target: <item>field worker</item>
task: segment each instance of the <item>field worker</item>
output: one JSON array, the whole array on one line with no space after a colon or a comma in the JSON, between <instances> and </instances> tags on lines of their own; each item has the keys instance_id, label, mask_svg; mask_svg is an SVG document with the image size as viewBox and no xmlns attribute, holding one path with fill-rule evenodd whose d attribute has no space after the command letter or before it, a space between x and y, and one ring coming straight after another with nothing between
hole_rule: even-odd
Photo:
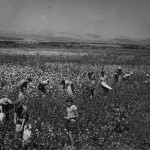
<instances>
[{"instance_id":1,"label":"field worker","mask_svg":"<svg viewBox=\"0 0 150 150\"><path fill-rule=\"evenodd\" d=\"M114 82L118 82L121 77L122 73L123 75L122 68L120 66L115 73L114 76Z\"/></svg>"},{"instance_id":2,"label":"field worker","mask_svg":"<svg viewBox=\"0 0 150 150\"><path fill-rule=\"evenodd\" d=\"M85 85L81 87L85 90L87 97L93 98L94 97L95 83L95 76L94 72L89 72L88 75L88 80L85 84Z\"/></svg>"},{"instance_id":3,"label":"field worker","mask_svg":"<svg viewBox=\"0 0 150 150\"><path fill-rule=\"evenodd\" d=\"M6 98L2 98L1 100L0 98L0 111L2 114L3 112L6 120L7 121L9 121L9 112L12 108L13 110L14 105L12 101L10 99Z\"/></svg>"},{"instance_id":4,"label":"field worker","mask_svg":"<svg viewBox=\"0 0 150 150\"><path fill-rule=\"evenodd\" d=\"M116 71L114 75L113 79L114 77L114 81L116 84L119 80L119 76L117 72Z\"/></svg>"},{"instance_id":5,"label":"field worker","mask_svg":"<svg viewBox=\"0 0 150 150\"><path fill-rule=\"evenodd\" d=\"M122 79L123 81L127 81L133 76L133 72L129 72L131 73L124 74L122 75Z\"/></svg>"},{"instance_id":6,"label":"field worker","mask_svg":"<svg viewBox=\"0 0 150 150\"><path fill-rule=\"evenodd\" d=\"M119 76L123 74L122 68L120 67L119 67L116 72Z\"/></svg>"},{"instance_id":7,"label":"field worker","mask_svg":"<svg viewBox=\"0 0 150 150\"><path fill-rule=\"evenodd\" d=\"M29 76L29 78L22 80L18 83L19 87L19 98L20 100L24 100L25 98L25 91L26 93L28 83L32 82L32 80Z\"/></svg>"},{"instance_id":8,"label":"field worker","mask_svg":"<svg viewBox=\"0 0 150 150\"><path fill-rule=\"evenodd\" d=\"M26 106L22 104L22 101L18 100L14 102L15 109L14 118L14 122L16 126L17 139L18 137L20 141L22 141L23 135L23 133L25 125L27 125L28 119L29 121L29 116L28 111Z\"/></svg>"},{"instance_id":9,"label":"field worker","mask_svg":"<svg viewBox=\"0 0 150 150\"><path fill-rule=\"evenodd\" d=\"M91 80L95 80L95 76L94 72L89 72L88 75L88 79Z\"/></svg>"},{"instance_id":10,"label":"field worker","mask_svg":"<svg viewBox=\"0 0 150 150\"><path fill-rule=\"evenodd\" d=\"M107 76L106 76L104 71L102 69L101 74L101 78L100 76L101 84L101 85L104 91L104 94L106 94L111 90L113 89L106 83L106 80Z\"/></svg>"},{"instance_id":11,"label":"field worker","mask_svg":"<svg viewBox=\"0 0 150 150\"><path fill-rule=\"evenodd\" d=\"M38 90L44 94L46 94L47 90L46 92L46 85L48 85L50 81L48 80L50 79L48 79L44 81L40 80L39 79Z\"/></svg>"},{"instance_id":12,"label":"field worker","mask_svg":"<svg viewBox=\"0 0 150 150\"><path fill-rule=\"evenodd\" d=\"M147 73L146 78L147 78L145 82L145 83L149 84L147 83L150 83L150 75L148 74Z\"/></svg>"},{"instance_id":13,"label":"field worker","mask_svg":"<svg viewBox=\"0 0 150 150\"><path fill-rule=\"evenodd\" d=\"M68 132L68 136L70 141L71 141L71 145L72 149L76 148L74 146L74 141L73 134L77 129L77 127L76 120L79 115L77 109L78 108L74 105L72 97L68 97L68 99L66 101L66 106L67 116L63 118L66 120L66 128Z\"/></svg>"},{"instance_id":14,"label":"field worker","mask_svg":"<svg viewBox=\"0 0 150 150\"><path fill-rule=\"evenodd\" d=\"M63 87L62 86L63 90L67 90L65 91L67 92L69 96L74 96L74 86L72 82L68 80L63 80L62 79L61 84Z\"/></svg>"}]
</instances>

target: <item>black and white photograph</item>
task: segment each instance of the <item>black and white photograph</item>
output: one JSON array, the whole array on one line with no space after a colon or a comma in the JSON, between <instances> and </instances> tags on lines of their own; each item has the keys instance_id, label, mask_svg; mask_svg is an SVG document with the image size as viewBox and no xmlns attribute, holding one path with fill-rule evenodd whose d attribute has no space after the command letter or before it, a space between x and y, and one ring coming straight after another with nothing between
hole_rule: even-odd
<instances>
[{"instance_id":1,"label":"black and white photograph","mask_svg":"<svg viewBox=\"0 0 150 150\"><path fill-rule=\"evenodd\" d=\"M0 0L0 150L150 150L150 0Z\"/></svg>"}]
</instances>

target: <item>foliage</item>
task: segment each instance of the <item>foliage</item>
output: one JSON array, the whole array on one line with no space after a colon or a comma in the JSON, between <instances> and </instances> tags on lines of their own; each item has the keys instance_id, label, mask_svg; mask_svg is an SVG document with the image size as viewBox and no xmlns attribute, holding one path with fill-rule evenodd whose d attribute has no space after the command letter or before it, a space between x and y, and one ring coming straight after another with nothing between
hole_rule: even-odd
<instances>
[{"instance_id":1,"label":"foliage","mask_svg":"<svg viewBox=\"0 0 150 150\"><path fill-rule=\"evenodd\" d=\"M106 55L104 63L98 62L97 57L93 56L75 57L75 58L63 56L48 57L40 56L33 56L19 55L21 56L13 55L1 55L0 77L5 81L6 81L0 92L0 98L7 96L14 101L18 98L18 95L16 85L20 80L28 76L33 77L33 83L29 86L27 98L25 103L28 107L33 135L31 144L25 149L46 150L61 150L68 141L63 117L65 116L65 102L67 94L62 91L60 87L60 81L65 78L67 78L75 83L75 96L74 101L78 108L80 116L78 120L78 131L76 134L76 144L77 149L93 149L116 150L125 147L130 147L138 149L145 149L150 148L149 116L150 96L149 91L150 85L146 85L143 81L145 80L145 76L150 70L149 66L145 65L139 65L139 62L133 64L124 62L122 66L124 72L128 72L132 70L134 75L130 81L124 82L120 82L116 84L113 81L113 75L115 70L122 62L115 64L113 55ZM12 119L11 118L9 125L1 125L0 129L0 145L1 149L19 149L19 143L14 138L15 127ZM87 72L94 71L97 78L94 98L90 99L83 95L82 92L81 86L87 79ZM49 92L44 98L37 90L37 79L41 76L45 79L50 78L50 84L53 88L49 90ZM107 82L114 89L106 96L104 96L99 81L100 73L103 66L108 76ZM107 63L106 59L109 59L109 64ZM13 119L13 113L10 114Z\"/></svg>"}]
</instances>

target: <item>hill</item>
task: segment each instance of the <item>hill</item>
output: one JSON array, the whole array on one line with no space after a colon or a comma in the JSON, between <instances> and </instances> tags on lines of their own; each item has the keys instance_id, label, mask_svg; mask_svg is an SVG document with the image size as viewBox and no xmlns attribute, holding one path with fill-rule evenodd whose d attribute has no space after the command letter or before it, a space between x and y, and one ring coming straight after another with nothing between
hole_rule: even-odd
<instances>
[{"instance_id":1,"label":"hill","mask_svg":"<svg viewBox=\"0 0 150 150\"><path fill-rule=\"evenodd\" d=\"M16 33L5 31L0 31L0 40L8 40L21 41L28 42L32 41L37 42L75 42L98 43L115 44L131 44L146 45L150 45L150 38L146 38L142 39L138 38L122 37L123 36L115 38L109 37L102 37L101 35L91 34L79 34L63 32L20 32Z\"/></svg>"}]
</instances>

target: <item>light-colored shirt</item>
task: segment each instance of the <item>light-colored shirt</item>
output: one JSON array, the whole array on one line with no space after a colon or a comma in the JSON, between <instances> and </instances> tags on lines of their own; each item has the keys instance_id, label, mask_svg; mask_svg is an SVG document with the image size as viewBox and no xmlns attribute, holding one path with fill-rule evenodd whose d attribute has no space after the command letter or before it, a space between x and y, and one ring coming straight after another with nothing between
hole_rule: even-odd
<instances>
[{"instance_id":1,"label":"light-colored shirt","mask_svg":"<svg viewBox=\"0 0 150 150\"><path fill-rule=\"evenodd\" d=\"M77 112L77 107L75 105L71 105L71 106L66 108L67 110L67 116L70 117L74 117L76 115L75 112L76 110Z\"/></svg>"}]
</instances>

